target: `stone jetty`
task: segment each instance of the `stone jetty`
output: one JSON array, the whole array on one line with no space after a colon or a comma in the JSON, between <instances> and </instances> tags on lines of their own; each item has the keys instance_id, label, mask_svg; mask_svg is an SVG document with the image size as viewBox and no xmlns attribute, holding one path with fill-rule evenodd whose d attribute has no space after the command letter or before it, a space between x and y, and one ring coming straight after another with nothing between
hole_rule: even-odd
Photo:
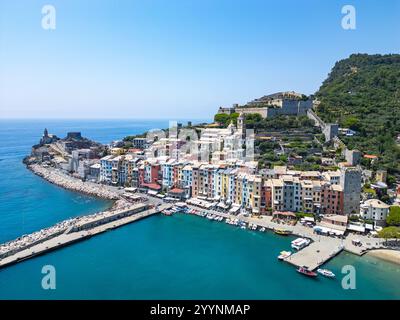
<instances>
[{"instance_id":1,"label":"stone jetty","mask_svg":"<svg viewBox=\"0 0 400 320\"><path fill-rule=\"evenodd\" d=\"M14 240L0 245L0 268L37 256L56 249L85 239L101 233L133 222L153 215L170 206L165 204L155 208L153 206L143 203L139 203L125 208L109 210L86 216L79 217L63 221L53 226L28 235L25 235Z\"/></svg>"},{"instance_id":2,"label":"stone jetty","mask_svg":"<svg viewBox=\"0 0 400 320\"><path fill-rule=\"evenodd\" d=\"M81 193L88 195L97 197L109 200L115 200L120 199L121 193L118 188L85 181L75 178L64 173L59 170L52 167L45 167L41 165L37 164L31 164L26 167L37 175L54 184L63 188Z\"/></svg>"}]
</instances>

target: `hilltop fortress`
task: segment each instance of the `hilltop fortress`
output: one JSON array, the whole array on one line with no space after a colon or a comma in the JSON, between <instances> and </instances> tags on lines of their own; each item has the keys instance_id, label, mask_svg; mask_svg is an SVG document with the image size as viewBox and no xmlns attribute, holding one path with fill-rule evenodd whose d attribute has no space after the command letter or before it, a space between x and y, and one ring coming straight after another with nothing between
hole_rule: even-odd
<instances>
[{"instance_id":1,"label":"hilltop fortress","mask_svg":"<svg viewBox=\"0 0 400 320\"><path fill-rule=\"evenodd\" d=\"M269 95L267 95L249 102L246 105L242 106L235 104L231 107L220 107L217 113L230 114L234 113L251 114L258 113L264 118L269 118L281 115L306 115L308 110L311 110L313 104L313 100L304 95L291 91L289 92L280 92Z\"/></svg>"}]
</instances>

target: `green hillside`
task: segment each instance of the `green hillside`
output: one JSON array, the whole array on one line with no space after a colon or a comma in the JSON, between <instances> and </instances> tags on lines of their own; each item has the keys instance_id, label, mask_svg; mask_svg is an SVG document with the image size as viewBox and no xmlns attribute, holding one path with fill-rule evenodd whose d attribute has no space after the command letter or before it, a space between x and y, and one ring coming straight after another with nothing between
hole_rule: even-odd
<instances>
[{"instance_id":1,"label":"green hillside","mask_svg":"<svg viewBox=\"0 0 400 320\"><path fill-rule=\"evenodd\" d=\"M350 149L356 148L365 153L379 155L379 160L372 167L373 169L380 168L387 168L391 174L400 174L400 148L395 142L395 138L400 132L400 55L378 55L356 54L336 63L331 72L315 96L321 101L316 111L325 122L338 122L340 126L356 130L358 134L352 137L348 137L343 139Z\"/></svg>"}]
</instances>

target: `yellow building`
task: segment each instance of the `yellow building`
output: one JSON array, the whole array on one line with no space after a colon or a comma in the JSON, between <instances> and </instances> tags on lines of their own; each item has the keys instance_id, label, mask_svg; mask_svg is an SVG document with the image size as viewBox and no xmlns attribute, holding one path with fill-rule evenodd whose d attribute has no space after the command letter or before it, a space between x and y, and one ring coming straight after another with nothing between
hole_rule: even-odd
<instances>
[{"instance_id":1,"label":"yellow building","mask_svg":"<svg viewBox=\"0 0 400 320\"><path fill-rule=\"evenodd\" d=\"M125 152L126 151L122 148L112 148L111 150L111 154L114 155L123 155Z\"/></svg>"},{"instance_id":2,"label":"yellow building","mask_svg":"<svg viewBox=\"0 0 400 320\"><path fill-rule=\"evenodd\" d=\"M248 181L249 185L249 192L250 204L252 209L252 213L256 214L260 214L261 200L262 179L262 178L258 176L250 176Z\"/></svg>"}]
</instances>

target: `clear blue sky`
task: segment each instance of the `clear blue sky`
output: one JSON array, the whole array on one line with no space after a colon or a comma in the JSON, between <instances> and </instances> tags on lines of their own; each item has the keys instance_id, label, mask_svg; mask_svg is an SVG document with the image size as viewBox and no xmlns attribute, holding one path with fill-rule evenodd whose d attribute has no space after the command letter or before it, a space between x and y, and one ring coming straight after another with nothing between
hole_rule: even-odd
<instances>
[{"instance_id":1,"label":"clear blue sky","mask_svg":"<svg viewBox=\"0 0 400 320\"><path fill-rule=\"evenodd\" d=\"M245 102L275 91L292 90L308 94L316 91L336 61L355 53L400 53L400 0L386 0L339 1L333 0L277 0L273 1L231 0L184 0L96 1L56 0L40 1L0 0L0 117L130 118L210 118L219 106ZM341 26L341 7L346 4L354 5L357 11L357 30L344 30ZM56 7L56 30L46 31L41 28L41 7L50 3Z\"/></svg>"}]
</instances>

